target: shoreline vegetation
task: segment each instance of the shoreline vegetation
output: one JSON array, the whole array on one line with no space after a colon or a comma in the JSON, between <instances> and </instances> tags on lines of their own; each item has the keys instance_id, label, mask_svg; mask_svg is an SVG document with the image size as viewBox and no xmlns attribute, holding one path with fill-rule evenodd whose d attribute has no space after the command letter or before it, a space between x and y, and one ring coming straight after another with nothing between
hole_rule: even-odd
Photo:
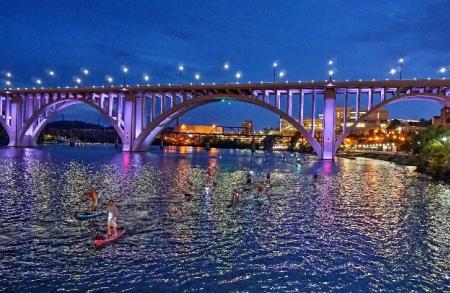
<instances>
[{"instance_id":1,"label":"shoreline vegetation","mask_svg":"<svg viewBox=\"0 0 450 293\"><path fill-rule=\"evenodd\" d=\"M340 153L336 156L351 159L359 157L382 160L391 162L405 166L416 166L419 173L425 174L430 176L434 179L443 181L450 184L450 125L443 127L430 127L413 137L411 141L407 143L404 147L410 150L410 152L362 152Z\"/></svg>"}]
</instances>

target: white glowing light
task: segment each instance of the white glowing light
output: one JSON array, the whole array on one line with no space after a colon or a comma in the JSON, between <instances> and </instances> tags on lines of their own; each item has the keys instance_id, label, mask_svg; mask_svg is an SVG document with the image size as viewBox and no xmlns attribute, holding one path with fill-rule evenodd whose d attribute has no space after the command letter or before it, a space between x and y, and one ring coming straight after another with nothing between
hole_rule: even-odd
<instances>
[{"instance_id":1,"label":"white glowing light","mask_svg":"<svg viewBox=\"0 0 450 293\"><path fill-rule=\"evenodd\" d=\"M230 65L229 64L227 61L224 65L224 69L227 70L228 70Z\"/></svg>"},{"instance_id":2,"label":"white glowing light","mask_svg":"<svg viewBox=\"0 0 450 293\"><path fill-rule=\"evenodd\" d=\"M199 80L201 76L199 75L201 74L197 73L195 75L195 79L198 80Z\"/></svg>"}]
</instances>

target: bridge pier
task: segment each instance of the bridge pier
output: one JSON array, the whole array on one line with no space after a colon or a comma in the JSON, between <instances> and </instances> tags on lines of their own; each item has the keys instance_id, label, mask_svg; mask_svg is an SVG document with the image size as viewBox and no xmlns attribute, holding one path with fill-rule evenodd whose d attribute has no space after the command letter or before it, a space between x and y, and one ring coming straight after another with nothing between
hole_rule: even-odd
<instances>
[{"instance_id":1,"label":"bridge pier","mask_svg":"<svg viewBox=\"0 0 450 293\"><path fill-rule=\"evenodd\" d=\"M135 138L136 120L135 118L136 114L136 106L135 97L131 95L125 95L124 100L124 115L123 119L124 123L124 132L122 144L122 151L133 151L133 147Z\"/></svg>"},{"instance_id":2,"label":"bridge pier","mask_svg":"<svg viewBox=\"0 0 450 293\"><path fill-rule=\"evenodd\" d=\"M336 113L336 91L334 87L325 88L324 101L324 119L323 123L322 144L322 151L321 158L324 160L333 160L335 156L334 147L335 143Z\"/></svg>"}]
</instances>

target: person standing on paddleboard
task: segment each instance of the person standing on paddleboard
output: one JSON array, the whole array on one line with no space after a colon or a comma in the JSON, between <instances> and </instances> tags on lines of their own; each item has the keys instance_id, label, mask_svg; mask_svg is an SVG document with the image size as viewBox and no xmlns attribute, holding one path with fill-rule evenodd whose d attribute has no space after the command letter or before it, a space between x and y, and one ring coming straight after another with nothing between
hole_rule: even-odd
<instances>
[{"instance_id":1,"label":"person standing on paddleboard","mask_svg":"<svg viewBox=\"0 0 450 293\"><path fill-rule=\"evenodd\" d=\"M91 190L86 193L85 192L85 197L87 197L90 201L91 199L91 211L96 211L98 204L98 197L97 192L93 189L91 189Z\"/></svg>"},{"instance_id":2,"label":"person standing on paddleboard","mask_svg":"<svg viewBox=\"0 0 450 293\"><path fill-rule=\"evenodd\" d=\"M107 232L108 236L112 235L116 236L117 234L117 222L118 210L116 205L114 201L110 199L108 202L107 209L108 213L107 228ZM112 229L113 233L111 233L111 231Z\"/></svg>"}]
</instances>

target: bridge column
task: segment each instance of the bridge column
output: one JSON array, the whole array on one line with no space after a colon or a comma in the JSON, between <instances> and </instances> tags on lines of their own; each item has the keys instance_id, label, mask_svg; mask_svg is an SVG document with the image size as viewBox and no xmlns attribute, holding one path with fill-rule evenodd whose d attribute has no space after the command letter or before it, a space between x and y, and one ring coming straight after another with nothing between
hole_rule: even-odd
<instances>
[{"instance_id":1,"label":"bridge column","mask_svg":"<svg viewBox=\"0 0 450 293\"><path fill-rule=\"evenodd\" d=\"M135 105L136 103L135 110L135 137L136 137L141 133L142 129L144 126L144 97L142 96L137 96L135 99Z\"/></svg>"},{"instance_id":2,"label":"bridge column","mask_svg":"<svg viewBox=\"0 0 450 293\"><path fill-rule=\"evenodd\" d=\"M322 145L322 159L327 160L333 160L335 156L334 150L335 138L335 127L336 123L335 119L336 113L336 93L335 88L326 88L324 98L324 120L323 124Z\"/></svg>"},{"instance_id":3,"label":"bridge column","mask_svg":"<svg viewBox=\"0 0 450 293\"><path fill-rule=\"evenodd\" d=\"M12 147L22 146L20 142L20 134L22 123L22 101L21 97L17 96L13 96L9 98L11 99L6 98L9 102L9 106L7 103L7 125L10 116L10 123L9 142L8 146L14 146Z\"/></svg>"},{"instance_id":4,"label":"bridge column","mask_svg":"<svg viewBox=\"0 0 450 293\"><path fill-rule=\"evenodd\" d=\"M133 151L133 145L136 135L135 136L136 122L136 100L134 96L127 93L124 98L124 115L123 119L124 123L124 131L122 145L122 151Z\"/></svg>"}]
</instances>

